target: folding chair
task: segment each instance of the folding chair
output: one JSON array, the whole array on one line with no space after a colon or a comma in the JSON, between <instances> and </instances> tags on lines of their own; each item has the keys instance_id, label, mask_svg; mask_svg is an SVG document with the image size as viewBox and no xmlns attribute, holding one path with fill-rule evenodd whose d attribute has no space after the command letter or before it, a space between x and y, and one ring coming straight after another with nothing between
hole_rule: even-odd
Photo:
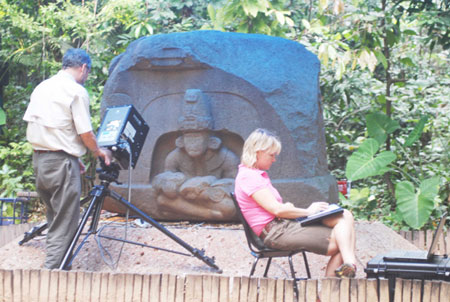
<instances>
[{"instance_id":1,"label":"folding chair","mask_svg":"<svg viewBox=\"0 0 450 302\"><path fill-rule=\"evenodd\" d=\"M309 279L311 278L311 276L306 254L307 253L303 250L288 251L275 249L270 248L264 245L263 241L256 235L248 224L243 215L233 192L230 193L230 194L233 201L239 218L244 228L245 233L248 245L252 255L256 258L253 264L251 269L250 276L254 274L256 266L259 260L263 258L268 258L264 274L264 277L266 277L271 263L272 258L277 257L288 257L291 273L292 277L294 281L294 289L298 297L298 291L296 281L300 280ZM307 274L307 278L296 278L296 277L292 260L292 256L299 253L302 253Z\"/></svg>"}]
</instances>

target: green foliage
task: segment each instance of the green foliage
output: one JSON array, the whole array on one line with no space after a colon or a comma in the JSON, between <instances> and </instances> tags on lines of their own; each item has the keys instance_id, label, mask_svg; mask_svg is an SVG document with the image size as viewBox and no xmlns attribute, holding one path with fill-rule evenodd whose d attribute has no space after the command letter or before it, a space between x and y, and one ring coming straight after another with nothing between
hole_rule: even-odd
<instances>
[{"instance_id":1,"label":"green foliage","mask_svg":"<svg viewBox=\"0 0 450 302\"><path fill-rule=\"evenodd\" d=\"M11 175L17 175L18 170L12 169L6 164L5 163L0 171L0 173L3 175L0 180L0 184L2 188L2 192L0 194L1 197L10 197L14 196L17 192L23 189L22 179L21 175L15 177L11 177Z\"/></svg>"},{"instance_id":2,"label":"green foliage","mask_svg":"<svg viewBox=\"0 0 450 302\"><path fill-rule=\"evenodd\" d=\"M437 45L441 45L445 49L450 49L450 1L447 0L435 1L411 0L408 9L408 14L417 18L421 29L426 30L427 34L425 41L430 47L432 50Z\"/></svg>"},{"instance_id":3,"label":"green foliage","mask_svg":"<svg viewBox=\"0 0 450 302\"><path fill-rule=\"evenodd\" d=\"M346 176L348 179L353 181L373 176L385 174L389 170L388 165L397 158L394 153L389 151L384 151L375 156L379 149L379 143L375 139L369 138L362 143L359 147L357 151L352 154L347 163L346 172Z\"/></svg>"},{"instance_id":4,"label":"green foliage","mask_svg":"<svg viewBox=\"0 0 450 302\"><path fill-rule=\"evenodd\" d=\"M28 102L29 92L29 88L15 87L9 85L5 91L5 100L14 100L14 102L6 102L4 106L8 114L5 125L2 129L2 135L0 135L0 197L4 197L13 198L18 191L27 190L34 191L34 180L31 159L32 150L30 145L25 141L25 131L26 125L22 119L23 113Z\"/></svg>"},{"instance_id":5,"label":"green foliage","mask_svg":"<svg viewBox=\"0 0 450 302\"><path fill-rule=\"evenodd\" d=\"M347 159L353 170L346 173L351 177L359 169L351 152L368 137L376 139L382 148L394 153L396 158L389 166L389 172L380 177L367 175L353 183L354 190L366 193L367 199L353 208L355 196L351 194L345 205L356 210L357 217L370 218L369 210L378 214L385 223L399 227L412 226L404 220L397 206L396 183L407 180L418 186L426 179L436 176L441 180L431 216L436 215L449 195L450 173L444 166L449 164L448 131L449 85L448 51L439 50L431 51L424 42L429 38L434 39L423 34L424 23L420 23L413 17L424 17L423 8L415 13L406 12L405 8L413 3L371 2L354 1L346 4L344 9L336 14L327 4L307 17L300 15L304 29L300 41L319 56L323 64L321 79L330 168L339 179L345 176Z\"/></svg>"},{"instance_id":6,"label":"green foliage","mask_svg":"<svg viewBox=\"0 0 450 302\"><path fill-rule=\"evenodd\" d=\"M417 191L412 183L408 181L402 181L396 184L396 194L398 209L402 215L403 218L406 223L413 228L419 229L428 221L431 213L435 207L435 199L438 193L440 181L438 177L433 177L435 178L426 179L421 183Z\"/></svg>"},{"instance_id":7,"label":"green foliage","mask_svg":"<svg viewBox=\"0 0 450 302\"><path fill-rule=\"evenodd\" d=\"M428 116L422 116L418 122L415 127L410 133L406 139L405 142L405 146L407 147L411 147L421 136L423 132L425 125L426 124L428 120Z\"/></svg>"},{"instance_id":8,"label":"green foliage","mask_svg":"<svg viewBox=\"0 0 450 302\"><path fill-rule=\"evenodd\" d=\"M0 209L0 213L2 217L18 217L17 209L15 209L13 205L9 203L4 203L3 206L4 207ZM5 222L10 223L12 222L14 224L20 224L21 220L20 219L16 219L12 220L12 218L8 218L8 219L3 220L3 224L5 224Z\"/></svg>"},{"instance_id":9,"label":"green foliage","mask_svg":"<svg viewBox=\"0 0 450 302\"><path fill-rule=\"evenodd\" d=\"M341 205L352 211L353 215L368 220L370 219L370 215L376 207L376 202L371 196L369 188L368 187L360 189L351 189L348 198L344 197L341 193L340 197L340 201Z\"/></svg>"},{"instance_id":10,"label":"green foliage","mask_svg":"<svg viewBox=\"0 0 450 302\"><path fill-rule=\"evenodd\" d=\"M4 110L2 110L4 109L0 107L0 126L2 126L6 124L6 114Z\"/></svg>"},{"instance_id":11,"label":"green foliage","mask_svg":"<svg viewBox=\"0 0 450 302\"><path fill-rule=\"evenodd\" d=\"M386 115L379 112L366 115L366 120L368 133L370 137L374 138L379 144L383 144L386 140L389 134L392 134L396 130L400 128L398 121L393 120Z\"/></svg>"},{"instance_id":12,"label":"green foliage","mask_svg":"<svg viewBox=\"0 0 450 302\"><path fill-rule=\"evenodd\" d=\"M23 190L30 190L34 187L33 172L30 162L32 151L31 146L26 142L15 143L14 142L6 146L0 146L0 197L14 197L17 192Z\"/></svg>"},{"instance_id":13,"label":"green foliage","mask_svg":"<svg viewBox=\"0 0 450 302\"><path fill-rule=\"evenodd\" d=\"M413 176L404 168L396 167L403 175L413 180L420 187L417 193L414 189L414 184L409 181L400 181L395 186L395 193L397 213L393 218L396 222L400 223L403 221L409 226L416 229L421 228L429 219L431 213L440 203L438 196L440 184L440 177L434 177L420 181L420 174ZM346 171L346 177L351 180L358 180L384 174L394 169L387 166L395 160L396 156L392 151L384 151L375 156L379 149L379 141L373 138L367 138L360 146L357 151L352 154L347 162ZM366 115L367 128L370 136L383 139L380 143L384 143L390 133L392 133L400 127L398 123L394 122L382 113ZM408 147L412 146L420 137L427 122L427 116L423 116L417 123L413 129L406 138L404 145ZM350 193L350 200L342 203L354 209L355 198L358 202L362 199L356 194L358 190ZM401 148L401 141L396 150L406 153L405 149ZM368 197L368 188L360 190ZM401 157L400 153L397 157ZM410 164L415 165L411 161Z\"/></svg>"},{"instance_id":14,"label":"green foliage","mask_svg":"<svg viewBox=\"0 0 450 302\"><path fill-rule=\"evenodd\" d=\"M10 143L24 141L25 135L26 123L22 119L24 113L26 109L31 91L31 86L22 87L17 85L17 86L8 85L5 90L5 100L4 109L7 114L6 119L5 127L2 127L3 135L0 135L0 148L9 145Z\"/></svg>"},{"instance_id":15,"label":"green foliage","mask_svg":"<svg viewBox=\"0 0 450 302\"><path fill-rule=\"evenodd\" d=\"M215 8L212 4L208 5L208 13L213 25L206 25L202 29L210 29L236 31L246 33L261 33L269 35L284 36L286 31L295 25L293 21L290 17L291 13L286 7L289 1L247 0L229 0L223 7Z\"/></svg>"}]
</instances>

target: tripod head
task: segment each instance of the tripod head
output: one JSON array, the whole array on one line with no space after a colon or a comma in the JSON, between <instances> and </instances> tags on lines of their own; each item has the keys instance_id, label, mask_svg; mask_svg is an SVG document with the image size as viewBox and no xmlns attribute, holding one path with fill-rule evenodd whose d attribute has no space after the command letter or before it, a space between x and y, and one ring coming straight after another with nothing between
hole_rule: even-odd
<instances>
[{"instance_id":1,"label":"tripod head","mask_svg":"<svg viewBox=\"0 0 450 302\"><path fill-rule=\"evenodd\" d=\"M110 182L116 182L117 184L121 184L117 181L121 167L115 162L111 162L110 165L106 165L103 159L99 157L100 161L101 168L97 168L96 171L99 175L100 180Z\"/></svg>"}]
</instances>

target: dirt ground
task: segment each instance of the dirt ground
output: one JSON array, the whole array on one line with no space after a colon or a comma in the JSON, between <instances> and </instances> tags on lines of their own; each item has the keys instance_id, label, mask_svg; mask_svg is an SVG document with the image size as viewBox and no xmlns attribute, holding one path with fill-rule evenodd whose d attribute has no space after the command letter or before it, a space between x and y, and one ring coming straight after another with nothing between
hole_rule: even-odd
<instances>
[{"instance_id":1,"label":"dirt ground","mask_svg":"<svg viewBox=\"0 0 450 302\"><path fill-rule=\"evenodd\" d=\"M162 273L182 275L191 274L217 274L217 272L200 259L194 257L190 251L182 246L164 233L152 226L139 226L136 220L131 220L127 223L111 218L101 220L97 235L91 235L74 260L72 270L103 272L150 273ZM250 254L246 241L244 232L241 226L237 224L219 224L163 223L167 230L195 249L204 250L206 257L214 258L214 263L221 269L224 276L248 276L254 257ZM365 277L364 268L369 260L378 254L395 249L408 249L413 250L417 248L399 235L380 223L360 221L356 223L358 268L356 277ZM41 236L34 238L21 246L17 243L24 237L21 236L0 249L0 269L41 269L45 256L45 237ZM323 277L328 257L307 253L312 276L315 280ZM269 277L280 278L289 278L290 272L287 258L273 259L269 273ZM118 238L125 238L130 241L183 253L184 255L157 249L130 244L97 236L98 234ZM298 255L294 257L294 266L297 272L297 277L306 276L302 256ZM266 260L260 260L254 276L262 276Z\"/></svg>"}]
</instances>

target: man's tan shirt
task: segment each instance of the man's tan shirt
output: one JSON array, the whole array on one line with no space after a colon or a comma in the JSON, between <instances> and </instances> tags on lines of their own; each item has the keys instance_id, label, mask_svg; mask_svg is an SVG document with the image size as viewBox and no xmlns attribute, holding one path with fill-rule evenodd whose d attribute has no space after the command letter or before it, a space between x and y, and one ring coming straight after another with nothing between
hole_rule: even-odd
<instances>
[{"instance_id":1,"label":"man's tan shirt","mask_svg":"<svg viewBox=\"0 0 450 302\"><path fill-rule=\"evenodd\" d=\"M62 69L54 76L44 81L35 88L30 98L30 103L26 111L23 119L28 122L27 133L27 139L32 145L34 150L62 150L69 154L78 157L84 155L87 151L79 135L87 132L92 131L89 108L89 97L85 88L76 82L72 75Z\"/></svg>"}]
</instances>

